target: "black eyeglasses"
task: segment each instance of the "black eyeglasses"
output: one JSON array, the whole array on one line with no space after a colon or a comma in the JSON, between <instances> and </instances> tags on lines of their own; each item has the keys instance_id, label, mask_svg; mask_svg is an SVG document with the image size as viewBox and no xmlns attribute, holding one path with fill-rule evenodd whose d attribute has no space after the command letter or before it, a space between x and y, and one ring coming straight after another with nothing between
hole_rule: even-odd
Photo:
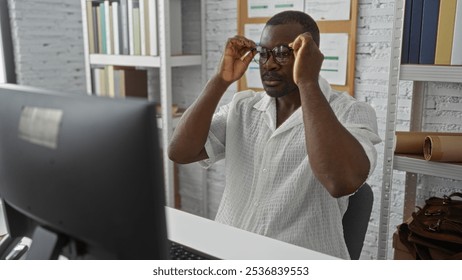
<instances>
[{"instance_id":1,"label":"black eyeglasses","mask_svg":"<svg viewBox=\"0 0 462 280\"><path fill-rule=\"evenodd\" d=\"M287 45L279 45L270 50L267 48L261 46L257 46L256 49L257 53L254 57L255 62L259 63L260 65L264 65L268 60L271 54L273 57L278 64L283 65L287 64L290 60L292 56L293 50L293 48L292 48Z\"/></svg>"}]
</instances>

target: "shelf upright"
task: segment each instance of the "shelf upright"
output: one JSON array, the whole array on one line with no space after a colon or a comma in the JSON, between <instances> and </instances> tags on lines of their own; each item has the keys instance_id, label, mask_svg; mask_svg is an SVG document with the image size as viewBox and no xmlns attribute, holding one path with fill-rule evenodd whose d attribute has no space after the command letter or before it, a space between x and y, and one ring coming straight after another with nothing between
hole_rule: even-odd
<instances>
[{"instance_id":1,"label":"shelf upright","mask_svg":"<svg viewBox=\"0 0 462 280\"><path fill-rule=\"evenodd\" d=\"M89 50L88 27L88 23L86 9L86 1L88 0L81 0L82 22L83 37L84 51L84 62L86 86L86 90L88 95L91 95L92 91L91 74L90 55Z\"/></svg>"},{"instance_id":2,"label":"shelf upright","mask_svg":"<svg viewBox=\"0 0 462 280\"><path fill-rule=\"evenodd\" d=\"M394 144L394 139L396 124L397 105L399 88L401 55L402 35L404 12L404 0L395 0L395 7L392 33L391 52L389 71L388 94L388 98L386 122L384 150L382 185L379 224L379 234L377 259L387 259L388 252L389 232L389 222L391 201L391 197L393 174Z\"/></svg>"},{"instance_id":3,"label":"shelf upright","mask_svg":"<svg viewBox=\"0 0 462 280\"><path fill-rule=\"evenodd\" d=\"M170 0L158 0L159 45L160 63L160 84L162 111L162 138L163 148L164 178L166 197L166 202L167 206L174 207L174 168L173 163L168 156L167 143L169 143L172 135L172 98L171 94L172 90L172 76L171 53L171 47L170 20Z\"/></svg>"}]
</instances>

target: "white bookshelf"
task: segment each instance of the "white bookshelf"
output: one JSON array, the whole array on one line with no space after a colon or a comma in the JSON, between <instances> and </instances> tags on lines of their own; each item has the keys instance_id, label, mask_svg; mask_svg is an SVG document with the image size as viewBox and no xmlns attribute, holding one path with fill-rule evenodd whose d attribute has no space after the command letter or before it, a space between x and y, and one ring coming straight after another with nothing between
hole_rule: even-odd
<instances>
[{"instance_id":1,"label":"white bookshelf","mask_svg":"<svg viewBox=\"0 0 462 280\"><path fill-rule=\"evenodd\" d=\"M427 65L406 64L401 66L400 71L400 80L417 81L427 81L440 82L455 82L462 83L462 66L449 66Z\"/></svg>"},{"instance_id":2,"label":"white bookshelf","mask_svg":"<svg viewBox=\"0 0 462 280\"><path fill-rule=\"evenodd\" d=\"M395 15L393 20L392 45L390 60L390 66L388 94L387 116L384 146L383 178L380 211L378 247L378 259L388 259L389 240L391 241L390 227L389 223L393 184L393 172L397 170L407 172L406 180L404 201L400 202L403 207L403 217L405 221L415 209L416 195L416 182L413 175L420 174L434 176L456 180L462 180L462 163L449 163L426 161L423 156L394 154L394 143L398 108L399 80L413 81L410 131L421 131L425 99L428 89L428 82L462 83L462 66L421 65L413 64L401 64L401 51L405 0L395 0Z\"/></svg>"},{"instance_id":3,"label":"white bookshelf","mask_svg":"<svg viewBox=\"0 0 462 280\"><path fill-rule=\"evenodd\" d=\"M99 66L113 65L133 67L141 67L160 68L160 56L141 56L119 55L94 54L90 54L89 57L90 65L101 65ZM171 66L174 67L197 66L202 64L202 55L183 55L181 56L171 56Z\"/></svg>"},{"instance_id":4,"label":"white bookshelf","mask_svg":"<svg viewBox=\"0 0 462 280\"><path fill-rule=\"evenodd\" d=\"M457 180L462 180L462 164L456 164L437 162L427 161L421 157L411 156L413 155L394 155L394 161L393 166L395 170L397 170L414 173L442 177Z\"/></svg>"},{"instance_id":5,"label":"white bookshelf","mask_svg":"<svg viewBox=\"0 0 462 280\"><path fill-rule=\"evenodd\" d=\"M182 1L189 1L187 0L150 0L149 3L156 3L155 8L150 7L149 12L156 11L156 19L155 24L157 31L156 36L158 40L158 55L154 56L130 55L121 55L94 53L90 54L86 2L89 0L81 0L83 35L87 93L92 94L92 76L91 71L92 67L111 66L109 65L159 69L160 99L162 110L161 117L157 119L158 128L162 131L161 135L164 169L164 177L166 192L167 205L173 207L174 205L174 168L173 164L168 157L167 148L174 128L178 122L178 117L172 117L172 67L180 67L205 65L205 40L202 35L201 42L201 53L192 55L172 55L172 40L176 40L173 44L175 48L174 52L178 53L178 40L181 29L177 26L171 27L171 4L176 9L172 11L178 19L178 8ZM204 0L196 1L200 8L201 12L200 29L202 34L204 34L205 8ZM204 83L206 68L202 67L202 82ZM173 34L170 32L178 32Z\"/></svg>"}]
</instances>

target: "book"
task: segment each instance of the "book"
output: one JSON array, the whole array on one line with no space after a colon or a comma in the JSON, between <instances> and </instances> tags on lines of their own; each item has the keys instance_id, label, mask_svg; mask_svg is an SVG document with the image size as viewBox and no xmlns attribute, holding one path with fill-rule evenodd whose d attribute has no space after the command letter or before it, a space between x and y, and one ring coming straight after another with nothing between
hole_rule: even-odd
<instances>
[{"instance_id":1,"label":"book","mask_svg":"<svg viewBox=\"0 0 462 280\"><path fill-rule=\"evenodd\" d=\"M112 54L113 47L112 44L112 30L111 17L112 17L111 13L110 4L109 0L105 0L104 3L104 15L105 25L104 23L105 30L106 50L105 54Z\"/></svg>"},{"instance_id":2,"label":"book","mask_svg":"<svg viewBox=\"0 0 462 280\"><path fill-rule=\"evenodd\" d=\"M124 97L126 96L125 87L125 80L124 69L118 69L119 75L119 95L120 97Z\"/></svg>"},{"instance_id":3,"label":"book","mask_svg":"<svg viewBox=\"0 0 462 280\"><path fill-rule=\"evenodd\" d=\"M438 26L435 55L435 64L440 65L449 65L451 62L452 46L453 42L454 26L455 20L456 0L441 0L440 3L439 17Z\"/></svg>"},{"instance_id":4,"label":"book","mask_svg":"<svg viewBox=\"0 0 462 280\"><path fill-rule=\"evenodd\" d=\"M124 96L130 96L148 98L147 75L147 70L140 70L133 68L126 68L123 73L124 89Z\"/></svg>"},{"instance_id":5,"label":"book","mask_svg":"<svg viewBox=\"0 0 462 280\"><path fill-rule=\"evenodd\" d=\"M438 20L439 12L440 0L424 0L423 3L422 21L421 36L420 48L419 57L420 55L419 62L421 64L434 64L435 58L436 39L438 26Z\"/></svg>"},{"instance_id":6,"label":"book","mask_svg":"<svg viewBox=\"0 0 462 280\"><path fill-rule=\"evenodd\" d=\"M149 17L149 0L142 0L144 3L144 14L145 28L144 32L145 36L145 55L149 56L150 54L150 21L151 19Z\"/></svg>"},{"instance_id":7,"label":"book","mask_svg":"<svg viewBox=\"0 0 462 280\"><path fill-rule=\"evenodd\" d=\"M120 54L120 48L121 44L120 39L120 29L119 25L120 21L119 14L119 3L115 1L114 0L111 4L112 8L112 15L113 23L112 21L113 41L113 52L116 56Z\"/></svg>"},{"instance_id":8,"label":"book","mask_svg":"<svg viewBox=\"0 0 462 280\"><path fill-rule=\"evenodd\" d=\"M145 9L148 7L145 7L145 0L139 0L139 15L140 21L139 19L140 31L140 54L144 56L146 55L146 26Z\"/></svg>"},{"instance_id":9,"label":"book","mask_svg":"<svg viewBox=\"0 0 462 280\"><path fill-rule=\"evenodd\" d=\"M420 49L421 33L422 22L423 0L414 0L412 4L411 13L410 33L409 50L409 63L415 64L419 64Z\"/></svg>"},{"instance_id":10,"label":"book","mask_svg":"<svg viewBox=\"0 0 462 280\"><path fill-rule=\"evenodd\" d=\"M120 0L120 7L119 11L121 38L121 54L126 55L130 54L129 50L129 46L128 21L128 7L127 0Z\"/></svg>"},{"instance_id":11,"label":"book","mask_svg":"<svg viewBox=\"0 0 462 280\"><path fill-rule=\"evenodd\" d=\"M107 9L109 18L109 26L108 30L109 34L109 43L111 47L110 48L111 51L110 54L115 54L114 51L115 48L114 43L115 43L114 40L115 35L114 34L114 23L113 12L113 8L112 4L110 4ZM110 3L109 1L108 3Z\"/></svg>"},{"instance_id":12,"label":"book","mask_svg":"<svg viewBox=\"0 0 462 280\"><path fill-rule=\"evenodd\" d=\"M105 54L109 53L107 51L107 36L106 19L105 6L106 5L102 4L100 5L99 6L99 11L100 11L98 15L99 17L99 21L101 28L100 27L101 33L101 45L102 45L101 49L101 53Z\"/></svg>"},{"instance_id":13,"label":"book","mask_svg":"<svg viewBox=\"0 0 462 280\"><path fill-rule=\"evenodd\" d=\"M453 41L451 59L451 65L462 65L462 0L458 0L457 2L455 20L453 37Z\"/></svg>"},{"instance_id":14,"label":"book","mask_svg":"<svg viewBox=\"0 0 462 280\"><path fill-rule=\"evenodd\" d=\"M133 55L141 55L141 41L140 34L141 36L140 29L140 16L139 1L135 0L133 2L133 10L132 8L133 16L132 14L133 22L133 38L134 50Z\"/></svg>"},{"instance_id":15,"label":"book","mask_svg":"<svg viewBox=\"0 0 462 280\"><path fill-rule=\"evenodd\" d=\"M103 50L103 29L101 17L101 7L99 6L95 6L96 14L97 30L98 40L98 53L104 53L105 47Z\"/></svg>"},{"instance_id":16,"label":"book","mask_svg":"<svg viewBox=\"0 0 462 280\"><path fill-rule=\"evenodd\" d=\"M128 37L129 49L129 53L130 55L134 55L134 47L133 20L133 1L135 0L129 0L127 1L127 5L128 25Z\"/></svg>"},{"instance_id":17,"label":"book","mask_svg":"<svg viewBox=\"0 0 462 280\"><path fill-rule=\"evenodd\" d=\"M95 53L95 47L94 28L95 28L93 22L93 5L92 1L87 0L86 3L86 7L87 27L88 41L89 53L91 54Z\"/></svg>"},{"instance_id":18,"label":"book","mask_svg":"<svg viewBox=\"0 0 462 280\"><path fill-rule=\"evenodd\" d=\"M405 9L403 25L402 45L401 62L402 64L406 64L409 63L409 52L410 32L411 18L412 0L406 0L405 3Z\"/></svg>"},{"instance_id":19,"label":"book","mask_svg":"<svg viewBox=\"0 0 462 280\"><path fill-rule=\"evenodd\" d=\"M106 72L107 96L111 97L115 97L115 93L114 76L114 67L113 65L109 65L105 67Z\"/></svg>"},{"instance_id":20,"label":"book","mask_svg":"<svg viewBox=\"0 0 462 280\"><path fill-rule=\"evenodd\" d=\"M98 6L94 4L92 7L93 25L94 46L95 53L100 53L101 49L100 48L99 36L98 21L99 23L98 15L98 11L99 7Z\"/></svg>"},{"instance_id":21,"label":"book","mask_svg":"<svg viewBox=\"0 0 462 280\"><path fill-rule=\"evenodd\" d=\"M148 5L149 23L149 47L150 49L149 54L152 56L157 56L158 54L158 43L157 16L157 1L155 0L150 0Z\"/></svg>"},{"instance_id":22,"label":"book","mask_svg":"<svg viewBox=\"0 0 462 280\"><path fill-rule=\"evenodd\" d=\"M100 79L99 68L93 68L92 70L91 68L92 78L92 91L93 95L95 95L99 96L100 94Z\"/></svg>"},{"instance_id":23,"label":"book","mask_svg":"<svg viewBox=\"0 0 462 280\"><path fill-rule=\"evenodd\" d=\"M93 71L93 85L94 83L93 93L98 96L107 96L107 77L105 68L94 68Z\"/></svg>"},{"instance_id":24,"label":"book","mask_svg":"<svg viewBox=\"0 0 462 280\"><path fill-rule=\"evenodd\" d=\"M119 69L115 67L114 68L114 97L122 97L121 92L121 77L123 70Z\"/></svg>"}]
</instances>

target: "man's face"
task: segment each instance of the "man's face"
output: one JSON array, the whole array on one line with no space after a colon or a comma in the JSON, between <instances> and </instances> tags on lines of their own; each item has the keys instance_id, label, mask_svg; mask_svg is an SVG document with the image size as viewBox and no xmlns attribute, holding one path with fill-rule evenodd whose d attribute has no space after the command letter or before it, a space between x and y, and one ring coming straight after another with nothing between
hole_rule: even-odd
<instances>
[{"instance_id":1,"label":"man's face","mask_svg":"<svg viewBox=\"0 0 462 280\"><path fill-rule=\"evenodd\" d=\"M278 63L274 57L273 53L270 53L267 61L263 64L260 63L260 72L263 86L268 95L276 98L281 97L293 92L298 92L298 88L294 82L293 73L294 57L292 52L286 63L284 64ZM303 32L302 26L297 23L287 23L289 24L275 25L270 25L265 27L262 33L260 45L268 50L272 50L276 47L283 45L287 45L295 40L295 38Z\"/></svg>"}]
</instances>

